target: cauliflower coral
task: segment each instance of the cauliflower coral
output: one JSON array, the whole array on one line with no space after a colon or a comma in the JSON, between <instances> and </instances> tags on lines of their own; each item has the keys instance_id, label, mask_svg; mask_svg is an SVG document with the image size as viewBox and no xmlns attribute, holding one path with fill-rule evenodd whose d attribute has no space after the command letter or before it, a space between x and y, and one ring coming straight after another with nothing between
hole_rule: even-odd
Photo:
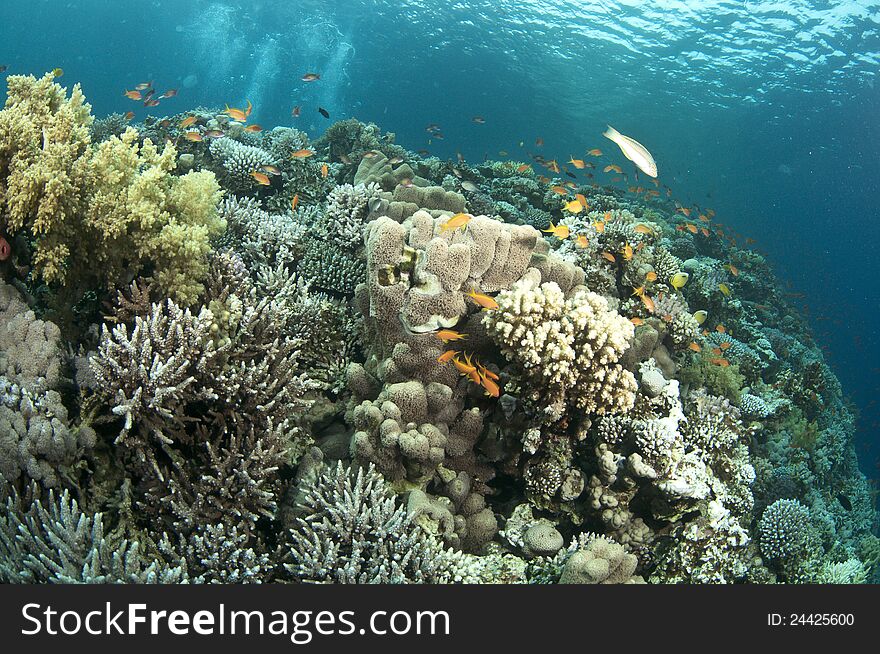
<instances>
[{"instance_id":1,"label":"cauliflower coral","mask_svg":"<svg viewBox=\"0 0 880 654\"><path fill-rule=\"evenodd\" d=\"M587 413L599 414L624 412L633 407L637 386L634 376L617 362L629 345L634 332L633 324L610 308L604 297L577 286L567 298L555 282L540 283L540 277L529 273L507 290L501 292L495 297L500 309L485 314L482 322L507 359L517 366L522 385L523 397L542 412L549 422L560 419L567 403Z\"/></svg>"}]
</instances>

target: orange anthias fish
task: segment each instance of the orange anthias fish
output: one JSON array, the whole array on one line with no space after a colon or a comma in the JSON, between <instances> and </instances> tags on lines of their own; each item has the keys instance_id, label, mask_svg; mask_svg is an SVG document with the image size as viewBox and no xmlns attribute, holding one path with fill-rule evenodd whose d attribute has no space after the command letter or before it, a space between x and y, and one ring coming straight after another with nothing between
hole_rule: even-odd
<instances>
[{"instance_id":1,"label":"orange anthias fish","mask_svg":"<svg viewBox=\"0 0 880 654\"><path fill-rule=\"evenodd\" d=\"M142 99L142 93L137 90L127 90L124 92L124 96L131 100L138 101Z\"/></svg>"},{"instance_id":2,"label":"orange anthias fish","mask_svg":"<svg viewBox=\"0 0 880 654\"><path fill-rule=\"evenodd\" d=\"M571 156L569 162L570 163L577 169L584 169L585 167L585 163L583 160L579 159L575 159Z\"/></svg>"},{"instance_id":3,"label":"orange anthias fish","mask_svg":"<svg viewBox=\"0 0 880 654\"><path fill-rule=\"evenodd\" d=\"M553 186L552 188L551 186L551 191L560 195L568 195L568 191L565 187L561 186Z\"/></svg>"},{"instance_id":4,"label":"orange anthias fish","mask_svg":"<svg viewBox=\"0 0 880 654\"><path fill-rule=\"evenodd\" d=\"M588 151L587 154L593 156L602 156L603 153L602 153L601 149L595 148Z\"/></svg>"},{"instance_id":5,"label":"orange anthias fish","mask_svg":"<svg viewBox=\"0 0 880 654\"><path fill-rule=\"evenodd\" d=\"M299 198L298 194L295 194L291 201L291 212L295 212L298 204Z\"/></svg>"},{"instance_id":6,"label":"orange anthias fish","mask_svg":"<svg viewBox=\"0 0 880 654\"><path fill-rule=\"evenodd\" d=\"M293 108L291 112L291 116L295 118L299 117L301 114L301 106L298 105Z\"/></svg>"},{"instance_id":7,"label":"orange anthias fish","mask_svg":"<svg viewBox=\"0 0 880 654\"><path fill-rule=\"evenodd\" d=\"M616 263L616 259L613 254L612 254L608 252L603 252L602 251L601 256L607 260L612 263Z\"/></svg>"},{"instance_id":8,"label":"orange anthias fish","mask_svg":"<svg viewBox=\"0 0 880 654\"><path fill-rule=\"evenodd\" d=\"M314 155L315 153L314 151L307 149L301 149L292 153L292 158L306 158Z\"/></svg>"},{"instance_id":9,"label":"orange anthias fish","mask_svg":"<svg viewBox=\"0 0 880 654\"><path fill-rule=\"evenodd\" d=\"M686 228L690 233L695 234L698 232L698 228L696 225L688 223L686 226Z\"/></svg>"},{"instance_id":10,"label":"orange anthias fish","mask_svg":"<svg viewBox=\"0 0 880 654\"><path fill-rule=\"evenodd\" d=\"M134 112L132 111L128 111L124 116L124 120L128 121L132 120L135 116Z\"/></svg>"},{"instance_id":11,"label":"orange anthias fish","mask_svg":"<svg viewBox=\"0 0 880 654\"><path fill-rule=\"evenodd\" d=\"M253 124L246 127L244 131L250 133L256 133L261 132L263 128L259 125L257 124Z\"/></svg>"},{"instance_id":12,"label":"orange anthias fish","mask_svg":"<svg viewBox=\"0 0 880 654\"><path fill-rule=\"evenodd\" d=\"M579 200L575 199L566 203L563 208L568 212L576 214L581 212L584 208Z\"/></svg>"},{"instance_id":13,"label":"orange anthias fish","mask_svg":"<svg viewBox=\"0 0 880 654\"><path fill-rule=\"evenodd\" d=\"M517 167L516 172L519 173L523 173L527 171L531 170L531 166L528 164L521 164L521 165Z\"/></svg>"},{"instance_id":14,"label":"orange anthias fish","mask_svg":"<svg viewBox=\"0 0 880 654\"><path fill-rule=\"evenodd\" d=\"M655 305L652 299L646 294L641 294L640 298L648 312L653 313L655 312Z\"/></svg>"},{"instance_id":15,"label":"orange anthias fish","mask_svg":"<svg viewBox=\"0 0 880 654\"><path fill-rule=\"evenodd\" d=\"M724 342L719 345L719 349L723 351L724 350L726 350L732 346L732 342Z\"/></svg>"},{"instance_id":16,"label":"orange anthias fish","mask_svg":"<svg viewBox=\"0 0 880 654\"><path fill-rule=\"evenodd\" d=\"M321 167L321 174L322 178L327 178L327 177L329 173L329 169L328 164L324 163Z\"/></svg>"},{"instance_id":17,"label":"orange anthias fish","mask_svg":"<svg viewBox=\"0 0 880 654\"><path fill-rule=\"evenodd\" d=\"M640 223L635 226L634 229L635 233L643 234L648 235L654 235L654 230L648 226Z\"/></svg>"},{"instance_id":18,"label":"orange anthias fish","mask_svg":"<svg viewBox=\"0 0 880 654\"><path fill-rule=\"evenodd\" d=\"M578 235L576 239L576 246L580 248L584 248L588 247L589 243L588 238L584 235Z\"/></svg>"},{"instance_id":19,"label":"orange anthias fish","mask_svg":"<svg viewBox=\"0 0 880 654\"><path fill-rule=\"evenodd\" d=\"M646 275L645 278L647 282L653 282L657 280L657 273L653 271L649 271Z\"/></svg>"},{"instance_id":20,"label":"orange anthias fish","mask_svg":"<svg viewBox=\"0 0 880 654\"><path fill-rule=\"evenodd\" d=\"M556 160L551 160L546 163L546 167L550 170L555 173L559 173L560 172L560 168Z\"/></svg>"},{"instance_id":21,"label":"orange anthias fish","mask_svg":"<svg viewBox=\"0 0 880 654\"><path fill-rule=\"evenodd\" d=\"M619 166L615 164L612 164L607 166L602 170L607 173L608 172L613 171L616 173L620 174L623 172L620 166Z\"/></svg>"},{"instance_id":22,"label":"orange anthias fish","mask_svg":"<svg viewBox=\"0 0 880 654\"><path fill-rule=\"evenodd\" d=\"M248 117L252 114L253 107L252 103L248 100L246 100L246 104L247 104L245 111L245 116Z\"/></svg>"},{"instance_id":23,"label":"orange anthias fish","mask_svg":"<svg viewBox=\"0 0 880 654\"><path fill-rule=\"evenodd\" d=\"M583 194L579 193L578 192L575 196L576 200L577 200L581 203L585 210L589 210L589 208L588 203L586 198Z\"/></svg>"},{"instance_id":24,"label":"orange anthias fish","mask_svg":"<svg viewBox=\"0 0 880 654\"><path fill-rule=\"evenodd\" d=\"M170 89L166 91L161 95L159 97L163 99L176 97L178 94L178 90L176 89Z\"/></svg>"},{"instance_id":25,"label":"orange anthias fish","mask_svg":"<svg viewBox=\"0 0 880 654\"><path fill-rule=\"evenodd\" d=\"M492 297L481 293L477 293L473 288L467 295L485 309L492 310L498 309L500 307Z\"/></svg>"},{"instance_id":26,"label":"orange anthias fish","mask_svg":"<svg viewBox=\"0 0 880 654\"><path fill-rule=\"evenodd\" d=\"M253 171L249 174L256 180L258 184L267 186L271 184L269 177L264 173L257 171Z\"/></svg>"},{"instance_id":27,"label":"orange anthias fish","mask_svg":"<svg viewBox=\"0 0 880 654\"><path fill-rule=\"evenodd\" d=\"M470 364L460 360L457 356L453 356L452 361L456 368L464 375L468 375L476 372L476 367ZM466 360L468 355L465 355Z\"/></svg>"},{"instance_id":28,"label":"orange anthias fish","mask_svg":"<svg viewBox=\"0 0 880 654\"><path fill-rule=\"evenodd\" d=\"M632 317L634 318L630 318L630 322L634 325L636 326L640 326L644 325L644 320L638 317Z\"/></svg>"},{"instance_id":29,"label":"orange anthias fish","mask_svg":"<svg viewBox=\"0 0 880 654\"><path fill-rule=\"evenodd\" d=\"M236 108L232 108L226 105L225 113L235 120L239 122L247 122L247 116L245 111Z\"/></svg>"},{"instance_id":30,"label":"orange anthias fish","mask_svg":"<svg viewBox=\"0 0 880 654\"><path fill-rule=\"evenodd\" d=\"M188 131L184 133L184 137L189 141L194 142L202 142L203 138L201 133L196 131Z\"/></svg>"},{"instance_id":31,"label":"orange anthias fish","mask_svg":"<svg viewBox=\"0 0 880 654\"><path fill-rule=\"evenodd\" d=\"M726 331L727 331L725 326L721 324L717 324L715 330L719 333L726 333Z\"/></svg>"},{"instance_id":32,"label":"orange anthias fish","mask_svg":"<svg viewBox=\"0 0 880 654\"><path fill-rule=\"evenodd\" d=\"M455 357L459 352L453 350L449 350L445 352L436 358L439 363L447 363Z\"/></svg>"},{"instance_id":33,"label":"orange anthias fish","mask_svg":"<svg viewBox=\"0 0 880 654\"><path fill-rule=\"evenodd\" d=\"M621 252L623 255L624 259L628 261L633 259L633 249L630 244L626 244Z\"/></svg>"},{"instance_id":34,"label":"orange anthias fish","mask_svg":"<svg viewBox=\"0 0 880 654\"><path fill-rule=\"evenodd\" d=\"M725 266L730 273L735 276L739 276L739 271L737 267L732 264L728 264Z\"/></svg>"},{"instance_id":35,"label":"orange anthias fish","mask_svg":"<svg viewBox=\"0 0 880 654\"><path fill-rule=\"evenodd\" d=\"M449 329L444 329L435 333L436 337L445 343L452 341L461 340L466 338L467 334L460 333L456 331Z\"/></svg>"},{"instance_id":36,"label":"orange anthias fish","mask_svg":"<svg viewBox=\"0 0 880 654\"><path fill-rule=\"evenodd\" d=\"M479 365L478 372L480 383L485 390L487 396L496 398L500 396L500 388L489 375L490 371Z\"/></svg>"},{"instance_id":37,"label":"orange anthias fish","mask_svg":"<svg viewBox=\"0 0 880 654\"><path fill-rule=\"evenodd\" d=\"M731 364L727 359L723 358L710 358L709 361L711 363L723 367L727 367Z\"/></svg>"},{"instance_id":38,"label":"orange anthias fish","mask_svg":"<svg viewBox=\"0 0 880 654\"><path fill-rule=\"evenodd\" d=\"M688 346L690 350L694 351L695 352L699 352L702 350L701 349L700 345L695 342L691 342Z\"/></svg>"},{"instance_id":39,"label":"orange anthias fish","mask_svg":"<svg viewBox=\"0 0 880 654\"><path fill-rule=\"evenodd\" d=\"M597 233L604 233L605 229L605 222L603 221L597 221L593 223L593 226Z\"/></svg>"},{"instance_id":40,"label":"orange anthias fish","mask_svg":"<svg viewBox=\"0 0 880 654\"><path fill-rule=\"evenodd\" d=\"M179 128L184 129L191 126L197 122L197 116L190 116L182 120L179 124Z\"/></svg>"},{"instance_id":41,"label":"orange anthias fish","mask_svg":"<svg viewBox=\"0 0 880 654\"><path fill-rule=\"evenodd\" d=\"M542 231L550 234L560 239L564 239L568 238L570 234L570 230L568 226L562 225L555 226L551 221L549 228Z\"/></svg>"},{"instance_id":42,"label":"orange anthias fish","mask_svg":"<svg viewBox=\"0 0 880 654\"><path fill-rule=\"evenodd\" d=\"M441 225L441 234L448 230L452 229L452 230L464 227L468 224L473 217L471 214L465 213L458 213L453 216L447 221Z\"/></svg>"}]
</instances>

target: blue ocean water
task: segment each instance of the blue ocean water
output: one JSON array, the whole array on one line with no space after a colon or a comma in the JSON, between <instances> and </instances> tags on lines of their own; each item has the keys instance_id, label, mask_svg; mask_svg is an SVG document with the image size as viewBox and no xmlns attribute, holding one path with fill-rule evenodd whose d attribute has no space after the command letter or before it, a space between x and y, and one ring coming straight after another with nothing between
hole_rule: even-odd
<instances>
[{"instance_id":1,"label":"blue ocean water","mask_svg":"<svg viewBox=\"0 0 880 654\"><path fill-rule=\"evenodd\" d=\"M80 81L97 116L134 109L138 120L199 106L255 104L253 120L265 126L294 125L316 137L330 122L317 112L323 106L334 120L352 116L397 133L397 143L444 157L501 158L499 150L524 161L529 152L563 160L599 146L623 165L624 161L600 135L608 122L648 146L658 162L661 177L682 203L714 208L718 219L768 257L779 277L790 282L791 299L809 318L830 362L859 409L860 461L871 478L880 450L880 379L876 250L877 198L880 187L880 79L880 3L867 1L669 0L647 3L635 0L558 2L477 0L450 2L400 0L233 2L218 1L6 0L0 6L0 62L11 73L40 73L58 66L66 71L62 83ZM123 98L122 91L149 79L160 89L179 88L179 95L150 111ZM431 139L424 126L439 124L445 139ZM306 71L322 75L317 83L299 81ZM303 114L294 120L290 110L299 105Z\"/></svg>"}]
</instances>

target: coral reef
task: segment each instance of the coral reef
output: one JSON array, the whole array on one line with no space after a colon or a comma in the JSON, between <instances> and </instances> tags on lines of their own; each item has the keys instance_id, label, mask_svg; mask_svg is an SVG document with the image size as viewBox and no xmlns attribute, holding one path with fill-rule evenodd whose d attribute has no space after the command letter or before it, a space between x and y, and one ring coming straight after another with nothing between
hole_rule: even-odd
<instances>
[{"instance_id":1,"label":"coral reef","mask_svg":"<svg viewBox=\"0 0 880 654\"><path fill-rule=\"evenodd\" d=\"M761 255L737 246L708 212L697 214L652 188L604 186L537 154L532 162L443 160L407 151L376 126L351 119L333 123L319 139L291 127L248 129L227 112L205 108L134 123L117 114L96 121L78 85L67 91L50 76L10 76L8 98L0 119L0 428L0 581L22 583L862 583L877 579L880 564L876 494L860 470L853 442L856 416L809 330Z\"/></svg>"}]
</instances>

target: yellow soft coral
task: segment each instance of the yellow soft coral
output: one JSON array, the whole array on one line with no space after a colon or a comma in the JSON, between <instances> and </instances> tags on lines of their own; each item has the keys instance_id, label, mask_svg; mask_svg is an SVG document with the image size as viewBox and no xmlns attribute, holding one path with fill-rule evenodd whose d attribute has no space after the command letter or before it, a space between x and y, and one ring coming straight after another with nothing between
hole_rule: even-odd
<instances>
[{"instance_id":1,"label":"yellow soft coral","mask_svg":"<svg viewBox=\"0 0 880 654\"><path fill-rule=\"evenodd\" d=\"M7 105L0 113L0 228L12 233L25 230L34 239L33 272L45 281L84 288L91 284L115 285L127 274L136 274L150 264L159 288L180 303L193 303L201 291L212 237L219 235L226 228L216 209L222 194L212 172L195 172L179 177L173 174L177 158L176 148L168 143L161 152L147 138L141 146L134 128L95 146L90 143L89 126L93 120L78 85L69 96L48 74L39 80L31 76L10 76Z\"/></svg>"}]
</instances>

